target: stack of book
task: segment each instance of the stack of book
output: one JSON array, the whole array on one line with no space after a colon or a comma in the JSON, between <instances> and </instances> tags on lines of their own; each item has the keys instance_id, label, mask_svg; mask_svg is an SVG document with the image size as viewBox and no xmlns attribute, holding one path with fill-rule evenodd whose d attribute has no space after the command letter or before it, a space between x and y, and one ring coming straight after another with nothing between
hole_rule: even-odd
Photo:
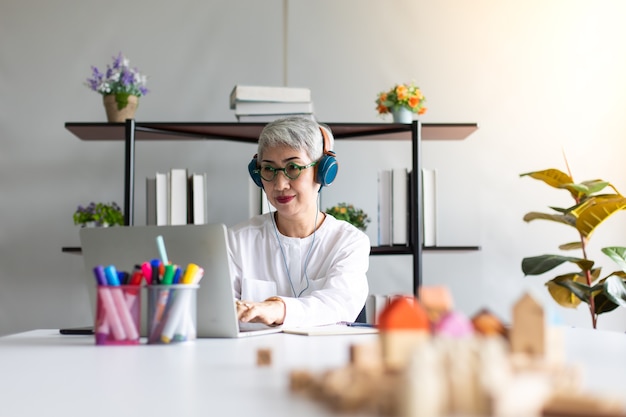
<instances>
[{"instance_id":1,"label":"stack of book","mask_svg":"<svg viewBox=\"0 0 626 417\"><path fill-rule=\"evenodd\" d=\"M154 177L146 177L146 224L159 226L170 225L199 224L207 224L207 173L194 173L189 176L187 168L173 168L167 172L157 172Z\"/></svg>"},{"instance_id":2,"label":"stack of book","mask_svg":"<svg viewBox=\"0 0 626 417\"><path fill-rule=\"evenodd\" d=\"M396 168L392 169L379 171L378 176L378 244L381 246L398 245L408 245L409 207L409 171L405 168Z\"/></svg>"},{"instance_id":3,"label":"stack of book","mask_svg":"<svg viewBox=\"0 0 626 417\"><path fill-rule=\"evenodd\" d=\"M290 116L301 116L310 118L314 120L314 112L313 103L311 99L311 91L307 88L264 86L254 86L236 85L233 89L230 95L230 108L234 110L237 120L241 122L269 122L279 118Z\"/></svg>"},{"instance_id":4,"label":"stack of book","mask_svg":"<svg viewBox=\"0 0 626 417\"><path fill-rule=\"evenodd\" d=\"M410 213L409 197L411 196L410 189L412 185L410 181L410 172L405 168L393 168L395 169L380 170L378 174L378 242L379 246L402 245L407 245L409 241L409 236L408 232L410 223L409 217ZM430 247L437 246L436 186L436 171L432 169L422 169L422 199L421 203L422 207L423 246Z\"/></svg>"}]
</instances>

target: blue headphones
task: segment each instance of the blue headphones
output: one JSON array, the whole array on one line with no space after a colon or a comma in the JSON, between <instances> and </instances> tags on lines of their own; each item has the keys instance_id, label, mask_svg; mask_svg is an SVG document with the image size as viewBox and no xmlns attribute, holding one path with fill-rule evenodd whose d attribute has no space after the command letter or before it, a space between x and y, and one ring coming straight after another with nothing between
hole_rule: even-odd
<instances>
[{"instance_id":1,"label":"blue headphones","mask_svg":"<svg viewBox=\"0 0 626 417\"><path fill-rule=\"evenodd\" d=\"M315 166L316 174L315 179L322 187L331 185L336 177L338 169L338 162L336 158L336 154L331 150L327 149L330 147L330 140L325 130L320 127L323 138L323 155ZM258 168L257 156L256 153L248 165L248 170L251 177L254 182L258 187L263 188L262 180Z\"/></svg>"}]
</instances>

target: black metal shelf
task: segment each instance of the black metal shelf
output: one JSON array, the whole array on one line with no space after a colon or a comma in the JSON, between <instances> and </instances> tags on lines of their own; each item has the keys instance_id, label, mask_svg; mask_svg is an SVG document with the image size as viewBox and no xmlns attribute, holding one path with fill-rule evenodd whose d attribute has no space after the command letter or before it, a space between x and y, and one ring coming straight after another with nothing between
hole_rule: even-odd
<instances>
[{"instance_id":1,"label":"black metal shelf","mask_svg":"<svg viewBox=\"0 0 626 417\"><path fill-rule=\"evenodd\" d=\"M406 246L402 246L375 246L371 247L370 255L412 255L413 253L412 248ZM479 246L427 246L422 248L423 251L477 251L481 249ZM62 252L73 254L81 254L82 250L81 247L62 247Z\"/></svg>"},{"instance_id":2,"label":"black metal shelf","mask_svg":"<svg viewBox=\"0 0 626 417\"><path fill-rule=\"evenodd\" d=\"M239 142L256 143L262 129L267 123L211 122L138 122L133 119L129 119L122 123L106 123L72 122L65 123L65 128L83 141L124 141L125 174L124 179L124 224L130 226L134 225L135 141L229 140ZM411 141L412 149L412 162L410 182L414 184L421 184L421 153L420 146L422 140L462 140L478 129L477 123L439 123L423 124L418 120L409 124L387 123L327 123L336 140L402 140ZM409 244L404 246L372 247L371 254L376 255L397 254L413 256L413 278L414 290L416 294L421 284L422 264L421 258L422 250L477 250L476 247L446 247L422 248L422 230L421 187L415 186L409 198ZM63 247L62 252L80 254L82 249L78 247Z\"/></svg>"}]
</instances>

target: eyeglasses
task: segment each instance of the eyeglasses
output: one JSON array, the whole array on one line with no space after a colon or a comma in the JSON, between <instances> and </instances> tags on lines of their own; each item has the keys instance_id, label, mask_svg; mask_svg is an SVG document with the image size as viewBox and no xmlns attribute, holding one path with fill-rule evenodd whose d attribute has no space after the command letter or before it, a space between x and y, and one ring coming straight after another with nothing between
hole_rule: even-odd
<instances>
[{"instance_id":1,"label":"eyeglasses","mask_svg":"<svg viewBox=\"0 0 626 417\"><path fill-rule=\"evenodd\" d=\"M282 171L288 179L294 180L298 178L303 170L314 166L318 163L315 161L303 166L299 165L293 162L289 162L284 168L277 168L267 165L263 166L259 169L255 170L255 172L258 172L263 180L269 182L273 181L275 179L278 172Z\"/></svg>"}]
</instances>

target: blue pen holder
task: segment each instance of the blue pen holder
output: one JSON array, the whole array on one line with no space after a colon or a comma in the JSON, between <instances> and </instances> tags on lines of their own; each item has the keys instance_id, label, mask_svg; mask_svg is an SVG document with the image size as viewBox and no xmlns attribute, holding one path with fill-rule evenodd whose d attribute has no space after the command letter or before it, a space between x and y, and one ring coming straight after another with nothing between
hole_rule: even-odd
<instances>
[{"instance_id":1,"label":"blue pen holder","mask_svg":"<svg viewBox=\"0 0 626 417\"><path fill-rule=\"evenodd\" d=\"M197 338L197 309L196 305L198 284L175 284L171 285L147 285L148 317L147 329L148 335L148 344L168 344L192 341Z\"/></svg>"}]
</instances>

